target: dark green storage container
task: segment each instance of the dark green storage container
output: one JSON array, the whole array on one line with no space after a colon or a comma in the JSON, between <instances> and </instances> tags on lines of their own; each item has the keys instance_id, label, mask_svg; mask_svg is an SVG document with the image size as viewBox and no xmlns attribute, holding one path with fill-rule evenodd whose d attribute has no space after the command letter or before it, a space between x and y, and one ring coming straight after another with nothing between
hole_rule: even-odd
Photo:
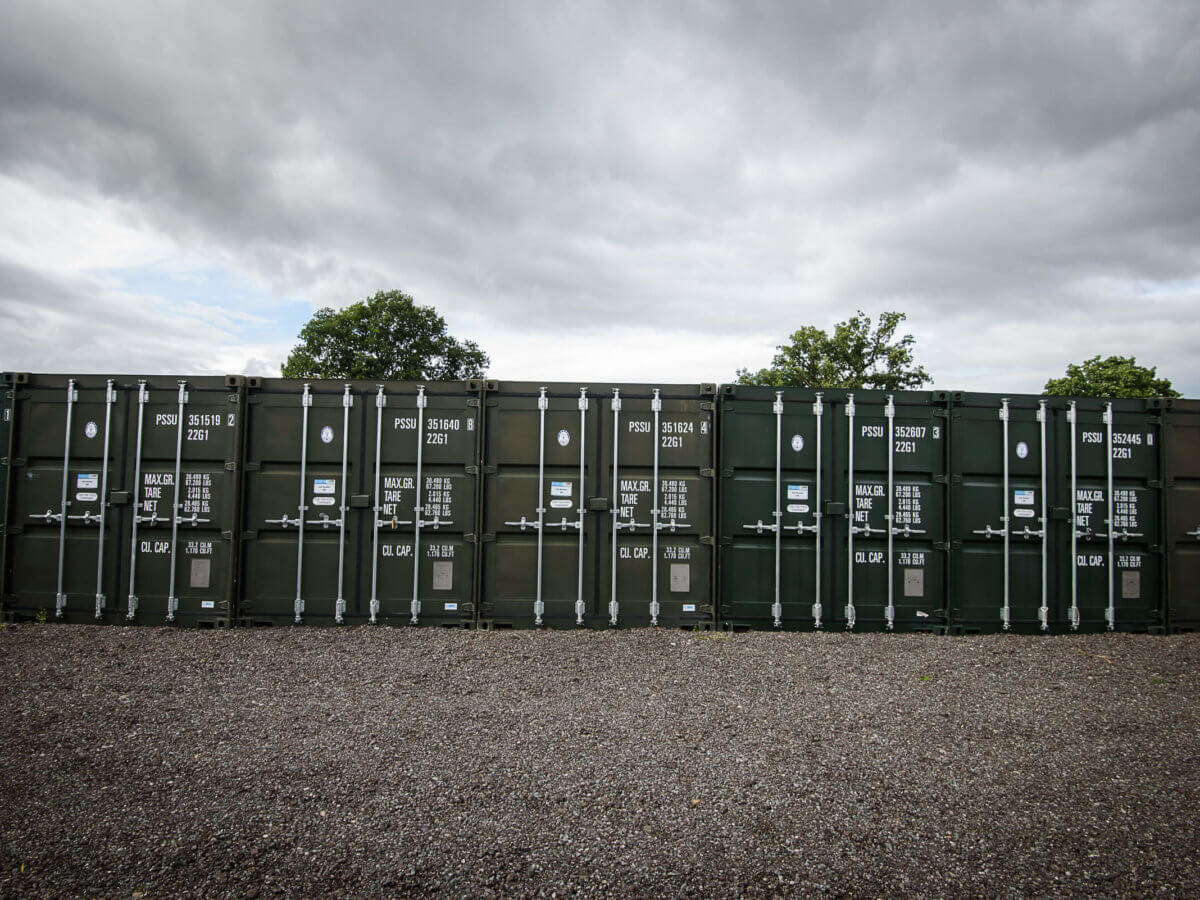
<instances>
[{"instance_id":1,"label":"dark green storage container","mask_svg":"<svg viewBox=\"0 0 1200 900\"><path fill-rule=\"evenodd\" d=\"M966 631L1036 631L1157 630L1163 626L1161 431L1160 401L1076 399L966 394L955 395L952 417L952 544L950 584L955 628ZM1111 527L1108 498L1114 499Z\"/></svg>"},{"instance_id":2,"label":"dark green storage container","mask_svg":"<svg viewBox=\"0 0 1200 900\"><path fill-rule=\"evenodd\" d=\"M711 385L600 385L487 382L484 455L481 623L486 627L602 627L644 625L706 628L712 625L715 388Z\"/></svg>"},{"instance_id":3,"label":"dark green storage container","mask_svg":"<svg viewBox=\"0 0 1200 900\"><path fill-rule=\"evenodd\" d=\"M249 625L354 623L472 625L475 611L477 466L481 429L478 381L417 384L251 379L248 388L239 622Z\"/></svg>"},{"instance_id":4,"label":"dark green storage container","mask_svg":"<svg viewBox=\"0 0 1200 900\"><path fill-rule=\"evenodd\" d=\"M14 394L9 510L2 591L5 615L16 618L44 617L61 621L220 626L228 623L233 592L234 527L238 499L236 465L240 436L240 377L177 377L19 375Z\"/></svg>"},{"instance_id":5,"label":"dark green storage container","mask_svg":"<svg viewBox=\"0 0 1200 900\"><path fill-rule=\"evenodd\" d=\"M730 385L723 387L721 410L721 561L718 606L724 627L835 628L940 631L946 627L944 550L945 546L946 394L940 393L786 389Z\"/></svg>"},{"instance_id":6,"label":"dark green storage container","mask_svg":"<svg viewBox=\"0 0 1200 900\"><path fill-rule=\"evenodd\" d=\"M1165 416L1166 522L1165 540L1168 568L1169 624L1173 631L1200 631L1200 400L1170 400Z\"/></svg>"},{"instance_id":7,"label":"dark green storage container","mask_svg":"<svg viewBox=\"0 0 1200 900\"><path fill-rule=\"evenodd\" d=\"M10 445L13 421L16 373L4 372L0 374L0 579L3 579L5 546L4 536L7 519L7 501L8 493Z\"/></svg>"}]
</instances>

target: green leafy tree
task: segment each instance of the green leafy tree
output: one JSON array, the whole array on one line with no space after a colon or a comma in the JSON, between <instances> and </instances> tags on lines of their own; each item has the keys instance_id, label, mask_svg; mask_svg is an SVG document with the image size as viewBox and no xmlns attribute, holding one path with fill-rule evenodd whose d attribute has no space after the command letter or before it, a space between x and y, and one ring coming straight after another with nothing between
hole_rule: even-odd
<instances>
[{"instance_id":1,"label":"green leafy tree","mask_svg":"<svg viewBox=\"0 0 1200 900\"><path fill-rule=\"evenodd\" d=\"M289 378L389 380L454 380L481 376L489 363L488 357L472 340L460 341L449 334L444 319L431 307L416 305L411 297L399 291L386 291L339 310L326 307L318 310L300 332L301 343L295 347L282 367L283 376Z\"/></svg>"},{"instance_id":2,"label":"green leafy tree","mask_svg":"<svg viewBox=\"0 0 1200 900\"><path fill-rule=\"evenodd\" d=\"M1168 379L1156 377L1157 367L1146 367L1137 365L1135 357L1111 356L1102 360L1098 354L1080 364L1068 364L1065 377L1049 380L1042 391L1047 395L1068 396L1090 396L1115 398L1179 397Z\"/></svg>"},{"instance_id":3,"label":"green leafy tree","mask_svg":"<svg viewBox=\"0 0 1200 900\"><path fill-rule=\"evenodd\" d=\"M779 346L771 366L752 373L745 369L737 371L737 383L782 387L906 389L919 387L930 380L928 373L913 361L914 337L909 333L895 340L896 329L907 315L897 312L883 312L873 330L871 318L859 310L856 315L835 325L831 334L813 326L806 326L790 334L790 343Z\"/></svg>"}]
</instances>

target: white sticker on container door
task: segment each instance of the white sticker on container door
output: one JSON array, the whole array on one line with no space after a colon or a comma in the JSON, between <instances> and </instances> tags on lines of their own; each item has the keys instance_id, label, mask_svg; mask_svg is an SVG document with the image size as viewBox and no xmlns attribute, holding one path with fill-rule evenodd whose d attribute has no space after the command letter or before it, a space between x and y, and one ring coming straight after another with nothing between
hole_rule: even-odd
<instances>
[{"instance_id":1,"label":"white sticker on container door","mask_svg":"<svg viewBox=\"0 0 1200 900\"><path fill-rule=\"evenodd\" d=\"M809 489L808 485L787 485L787 500L807 500L809 496Z\"/></svg>"},{"instance_id":2,"label":"white sticker on container door","mask_svg":"<svg viewBox=\"0 0 1200 900\"><path fill-rule=\"evenodd\" d=\"M573 485L571 482L552 481L551 486L551 497L572 497Z\"/></svg>"},{"instance_id":3,"label":"white sticker on container door","mask_svg":"<svg viewBox=\"0 0 1200 900\"><path fill-rule=\"evenodd\" d=\"M1035 506L1035 492L1032 490L1014 490L1014 496L1013 500L1015 506Z\"/></svg>"},{"instance_id":4,"label":"white sticker on container door","mask_svg":"<svg viewBox=\"0 0 1200 900\"><path fill-rule=\"evenodd\" d=\"M76 490L95 489L99 487L99 474L78 474L76 478Z\"/></svg>"},{"instance_id":5,"label":"white sticker on container door","mask_svg":"<svg viewBox=\"0 0 1200 900\"><path fill-rule=\"evenodd\" d=\"M313 492L318 495L325 494L331 495L336 493L336 479L314 479L314 485Z\"/></svg>"}]
</instances>

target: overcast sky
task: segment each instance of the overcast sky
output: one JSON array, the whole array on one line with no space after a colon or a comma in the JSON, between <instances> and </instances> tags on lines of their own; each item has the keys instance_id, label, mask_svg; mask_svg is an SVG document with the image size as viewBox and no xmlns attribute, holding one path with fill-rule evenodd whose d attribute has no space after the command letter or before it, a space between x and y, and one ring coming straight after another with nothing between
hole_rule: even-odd
<instances>
[{"instance_id":1,"label":"overcast sky","mask_svg":"<svg viewBox=\"0 0 1200 900\"><path fill-rule=\"evenodd\" d=\"M490 376L502 379L720 381L769 362L775 344L806 323L826 327L856 311L905 310L920 361L944 388L1034 391L1068 364L1096 354L1135 355L1191 395L1200 391L1200 2L772 2L690 3L94 3L7 0L0 5L0 368L17 370L275 374L311 311L396 287L441 311L456 336L474 338L491 356Z\"/></svg>"}]
</instances>

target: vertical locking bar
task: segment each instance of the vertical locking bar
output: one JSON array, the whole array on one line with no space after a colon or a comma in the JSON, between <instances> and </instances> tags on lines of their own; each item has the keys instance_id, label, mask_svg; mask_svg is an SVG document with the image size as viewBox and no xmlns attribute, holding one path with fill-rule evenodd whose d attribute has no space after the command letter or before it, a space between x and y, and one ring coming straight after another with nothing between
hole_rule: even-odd
<instances>
[{"instance_id":1,"label":"vertical locking bar","mask_svg":"<svg viewBox=\"0 0 1200 900\"><path fill-rule=\"evenodd\" d=\"M344 567L346 522L348 511L346 504L346 486L348 462L348 444L350 411L353 405L353 396L351 392L351 385L346 383L343 398L343 441L340 492L339 519L338 587L337 599L335 606L335 623L343 624L346 605L344 595Z\"/></svg>"},{"instance_id":2,"label":"vertical locking bar","mask_svg":"<svg viewBox=\"0 0 1200 900\"><path fill-rule=\"evenodd\" d=\"M180 499L181 463L184 428L184 409L188 399L185 381L180 379L178 392L177 435L173 486L174 490L169 575L169 585L166 620L173 623L178 603L175 584L176 576L178 526L182 510Z\"/></svg>"},{"instance_id":3,"label":"vertical locking bar","mask_svg":"<svg viewBox=\"0 0 1200 900\"><path fill-rule=\"evenodd\" d=\"M854 394L847 394L847 400L845 412L848 422L848 515L847 544L848 550L847 603L845 610L847 629L853 629L856 622L856 612L854 602L854 536L855 530L854 517L855 513L854 480L854 425L855 413Z\"/></svg>"},{"instance_id":4,"label":"vertical locking bar","mask_svg":"<svg viewBox=\"0 0 1200 900\"><path fill-rule=\"evenodd\" d=\"M588 408L587 387L582 387L578 403L580 415L579 495L577 505L578 533L577 596L575 607L577 625L582 625L585 608L583 597L584 543L585 454L586 438L586 416Z\"/></svg>"},{"instance_id":5,"label":"vertical locking bar","mask_svg":"<svg viewBox=\"0 0 1200 900\"><path fill-rule=\"evenodd\" d=\"M412 598L410 602L410 624L418 625L421 606L419 595L419 544L422 521L423 507L421 499L422 491L423 434L425 413L427 402L424 385L420 385L416 399L416 407L418 411L418 417L414 515L413 562L413 575Z\"/></svg>"},{"instance_id":6,"label":"vertical locking bar","mask_svg":"<svg viewBox=\"0 0 1200 900\"><path fill-rule=\"evenodd\" d=\"M622 405L619 388L613 388L613 397L611 401L611 409L613 413L613 455L612 490L611 567L610 586L611 590L609 607L610 625L617 626L619 607L617 596L618 522L620 510L620 502L618 473L619 451L619 422Z\"/></svg>"},{"instance_id":7,"label":"vertical locking bar","mask_svg":"<svg viewBox=\"0 0 1200 900\"><path fill-rule=\"evenodd\" d=\"M145 408L149 398L145 380L139 380L138 397L138 421L135 454L135 466L133 490L133 509L131 531L130 560L130 577L126 619L134 620L139 602L136 593L136 574L138 547L138 526L140 522L142 487L141 482L142 445Z\"/></svg>"},{"instance_id":8,"label":"vertical locking bar","mask_svg":"<svg viewBox=\"0 0 1200 900\"><path fill-rule=\"evenodd\" d=\"M535 625L539 626L543 624L544 604L542 599L543 577L544 531L544 478L545 456L545 420L548 401L545 387L541 387L538 400L539 420L539 451L537 519L536 593L534 607Z\"/></svg>"},{"instance_id":9,"label":"vertical locking bar","mask_svg":"<svg viewBox=\"0 0 1200 900\"><path fill-rule=\"evenodd\" d=\"M1049 520L1047 513L1047 429L1046 400L1039 401L1037 416L1040 427L1041 454L1041 536L1042 540L1041 553L1041 606L1039 610L1039 620L1043 631L1049 630L1048 589L1048 562Z\"/></svg>"},{"instance_id":10,"label":"vertical locking bar","mask_svg":"<svg viewBox=\"0 0 1200 900\"><path fill-rule=\"evenodd\" d=\"M106 387L105 434L103 445L100 493L100 515L97 551L95 608L95 619L100 620L106 599L103 590L103 572L107 498L107 483L108 479L112 407L116 399L113 379L107 379Z\"/></svg>"},{"instance_id":11,"label":"vertical locking bar","mask_svg":"<svg viewBox=\"0 0 1200 900\"><path fill-rule=\"evenodd\" d=\"M370 612L370 624L376 624L379 608L377 588L379 541L379 525L382 508L380 501L380 485L381 451L383 420L383 412L387 402L383 385L378 385L376 400L377 415L376 430L374 480L374 520L372 542L372 558Z\"/></svg>"},{"instance_id":12,"label":"vertical locking bar","mask_svg":"<svg viewBox=\"0 0 1200 900\"><path fill-rule=\"evenodd\" d=\"M64 450L60 505L58 555L57 564L56 603L56 617L62 618L66 603L66 596L64 590L64 574L66 527L68 521L69 495L69 474L71 433L73 406L78 398L75 379L70 379L68 384L64 439Z\"/></svg>"},{"instance_id":13,"label":"vertical locking bar","mask_svg":"<svg viewBox=\"0 0 1200 900\"><path fill-rule=\"evenodd\" d=\"M782 391L777 391L775 401L772 407L776 422L775 461L775 476L774 529L775 533L774 562L774 596L772 611L774 626L778 629L782 624L782 612L780 583L781 565L781 548L782 512L780 500L781 487L782 427L783 406Z\"/></svg>"},{"instance_id":14,"label":"vertical locking bar","mask_svg":"<svg viewBox=\"0 0 1200 900\"><path fill-rule=\"evenodd\" d=\"M658 542L659 520L659 471L660 417L662 406L660 389L655 388L651 405L654 414L653 437L653 485L652 524L652 575L650 613L651 626L657 626L660 607L657 597L658 593Z\"/></svg>"},{"instance_id":15,"label":"vertical locking bar","mask_svg":"<svg viewBox=\"0 0 1200 900\"><path fill-rule=\"evenodd\" d=\"M306 481L307 475L306 468L309 410L312 404L311 386L306 383L303 388L302 399L302 413L300 475L298 514L298 530L296 576L296 594L294 604L294 619L297 624L301 622L304 609L302 590L303 556L303 545L305 518L307 510L306 499L307 494Z\"/></svg>"},{"instance_id":16,"label":"vertical locking bar","mask_svg":"<svg viewBox=\"0 0 1200 900\"><path fill-rule=\"evenodd\" d=\"M822 560L821 548L822 542L822 440L823 394L818 391L813 407L816 431L816 449L815 522L815 556L814 560L815 576L814 601L812 608L815 629L820 629L822 624L821 580Z\"/></svg>"},{"instance_id":17,"label":"vertical locking bar","mask_svg":"<svg viewBox=\"0 0 1200 900\"><path fill-rule=\"evenodd\" d=\"M1071 599L1070 622L1071 630L1078 630L1080 623L1080 617L1078 605L1078 573L1077 552L1078 530L1077 471L1077 445L1076 441L1077 415L1076 401L1071 400L1067 414L1070 425L1070 440L1071 444L1070 455L1070 494L1072 535L1071 540Z\"/></svg>"},{"instance_id":18,"label":"vertical locking bar","mask_svg":"<svg viewBox=\"0 0 1200 900\"><path fill-rule=\"evenodd\" d=\"M1009 400L1005 397L1001 402L1000 418L1002 426L1003 461L1002 466L1002 508L1000 521L1003 529L1003 603L1001 611L1002 630L1009 631L1011 626L1010 588L1010 511L1009 430Z\"/></svg>"},{"instance_id":19,"label":"vertical locking bar","mask_svg":"<svg viewBox=\"0 0 1200 900\"><path fill-rule=\"evenodd\" d=\"M888 433L887 456L888 472L887 533L887 606L885 610L886 627L890 631L894 629L895 614L894 599L894 536L895 532L894 519L894 499L895 495L894 476L894 423L895 411L893 395L889 394L885 408L885 416L888 421Z\"/></svg>"},{"instance_id":20,"label":"vertical locking bar","mask_svg":"<svg viewBox=\"0 0 1200 900\"><path fill-rule=\"evenodd\" d=\"M1107 492L1106 490L1108 560L1107 564L1108 600L1105 616L1108 630L1115 630L1115 594L1114 590L1115 570L1115 510L1113 444L1113 412L1112 403L1108 402L1104 415L1104 421L1106 425L1107 449Z\"/></svg>"}]
</instances>

